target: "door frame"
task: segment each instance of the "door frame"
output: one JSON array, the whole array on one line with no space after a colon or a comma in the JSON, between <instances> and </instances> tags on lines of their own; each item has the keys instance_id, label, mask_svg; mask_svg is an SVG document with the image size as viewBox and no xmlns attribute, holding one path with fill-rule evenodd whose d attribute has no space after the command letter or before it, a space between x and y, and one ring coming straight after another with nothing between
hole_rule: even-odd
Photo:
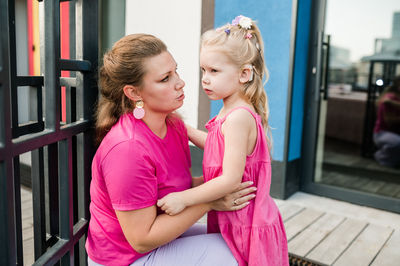
<instances>
[{"instance_id":1,"label":"door frame","mask_svg":"<svg viewBox=\"0 0 400 266\"><path fill-rule=\"evenodd\" d=\"M302 160L300 190L309 193L367 206L382 209L393 212L400 213L400 199L396 199L389 197L338 187L322 184L318 184L313 181L315 173L315 160L317 149L317 137L318 132L319 112L321 96L320 87L321 81L322 61L321 57L323 36L325 23L326 9L327 0L313 0L312 2L309 50L309 63L307 67L307 89L305 93L305 115L303 131Z\"/></svg>"}]
</instances>

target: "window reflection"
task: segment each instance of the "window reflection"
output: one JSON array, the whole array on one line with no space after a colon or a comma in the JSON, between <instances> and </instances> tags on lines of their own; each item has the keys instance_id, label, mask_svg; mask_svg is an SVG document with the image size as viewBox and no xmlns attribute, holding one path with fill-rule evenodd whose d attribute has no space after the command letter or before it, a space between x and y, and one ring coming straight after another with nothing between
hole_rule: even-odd
<instances>
[{"instance_id":1,"label":"window reflection","mask_svg":"<svg viewBox=\"0 0 400 266\"><path fill-rule=\"evenodd\" d=\"M325 34L330 36L328 71L328 101L321 101L320 113L320 122L319 135L324 139L318 143L318 153L322 154L322 165L317 160L315 181L330 185L343 187L371 193L400 198L400 107L392 107L400 105L400 89L396 91L392 89L388 97L388 91L400 76L400 1L396 0L327 0L325 27ZM386 154L381 150L384 145L388 149L388 143L382 145L382 139L377 137L378 128L376 124L386 124L389 118L390 132L398 134L398 138L390 137L390 153ZM389 115L388 119L382 114L389 109ZM398 162L392 158L399 158ZM398 102L393 104L397 98Z\"/></svg>"}]
</instances>

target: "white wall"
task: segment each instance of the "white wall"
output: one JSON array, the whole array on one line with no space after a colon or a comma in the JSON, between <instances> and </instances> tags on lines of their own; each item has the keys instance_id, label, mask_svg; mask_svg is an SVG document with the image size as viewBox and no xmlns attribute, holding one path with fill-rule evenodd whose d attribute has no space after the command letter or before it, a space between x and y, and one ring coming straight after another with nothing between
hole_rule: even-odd
<instances>
[{"instance_id":1,"label":"white wall","mask_svg":"<svg viewBox=\"0 0 400 266\"><path fill-rule=\"evenodd\" d=\"M125 28L126 34L137 33L147 33L155 35L165 42L169 50L178 64L178 72L186 84L184 91L186 96L183 107L179 109L179 113L183 116L184 121L197 128L199 77L199 59L198 52L201 30L201 0L166 0L126 0L126 11L125 15L126 21Z\"/></svg>"}]
</instances>

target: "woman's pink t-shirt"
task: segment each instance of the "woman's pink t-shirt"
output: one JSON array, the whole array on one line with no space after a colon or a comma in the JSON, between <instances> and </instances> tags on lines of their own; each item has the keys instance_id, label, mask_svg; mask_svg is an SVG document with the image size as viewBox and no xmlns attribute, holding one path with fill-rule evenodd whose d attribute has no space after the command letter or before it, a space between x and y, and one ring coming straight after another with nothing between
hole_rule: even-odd
<instances>
[{"instance_id":1,"label":"woman's pink t-shirt","mask_svg":"<svg viewBox=\"0 0 400 266\"><path fill-rule=\"evenodd\" d=\"M384 101L386 100L390 100L394 102L400 103L400 99L397 94L392 92L385 93L379 101L379 103L377 113L377 118L375 123L374 132L377 133L380 131L388 131L400 134L399 128L388 125L385 121L385 116L400 117L400 109L393 104L389 104Z\"/></svg>"},{"instance_id":2,"label":"woman's pink t-shirt","mask_svg":"<svg viewBox=\"0 0 400 266\"><path fill-rule=\"evenodd\" d=\"M148 207L156 204L157 200L170 193L187 189L191 187L191 176L190 169L191 163L187 132L183 122L175 117L167 119L167 135L162 139L154 134L143 121L135 119L131 113L122 116L104 138L94 157L92 164L92 179L90 187L90 194L91 198L90 209L91 216L86 245L87 253L92 260L102 265L127 265L144 255L138 253L130 246L123 233L114 210L124 211L135 210Z\"/></svg>"}]
</instances>

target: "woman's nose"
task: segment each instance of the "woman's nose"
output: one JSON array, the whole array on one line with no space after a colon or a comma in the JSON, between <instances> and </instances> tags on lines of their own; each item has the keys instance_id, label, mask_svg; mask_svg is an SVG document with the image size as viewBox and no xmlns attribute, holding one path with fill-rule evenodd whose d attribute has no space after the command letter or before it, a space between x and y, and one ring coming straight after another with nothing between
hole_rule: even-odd
<instances>
[{"instance_id":1,"label":"woman's nose","mask_svg":"<svg viewBox=\"0 0 400 266\"><path fill-rule=\"evenodd\" d=\"M180 90L181 89L185 86L185 82L179 77L178 76L178 81L175 87L176 90Z\"/></svg>"}]
</instances>

